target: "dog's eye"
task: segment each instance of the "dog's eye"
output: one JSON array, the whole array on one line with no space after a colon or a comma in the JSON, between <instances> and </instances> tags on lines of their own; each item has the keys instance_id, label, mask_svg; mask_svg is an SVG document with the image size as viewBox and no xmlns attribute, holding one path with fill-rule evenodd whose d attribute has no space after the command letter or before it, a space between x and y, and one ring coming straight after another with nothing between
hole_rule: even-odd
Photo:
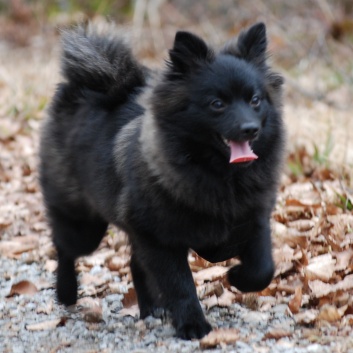
<instances>
[{"instance_id":1,"label":"dog's eye","mask_svg":"<svg viewBox=\"0 0 353 353\"><path fill-rule=\"evenodd\" d=\"M250 103L250 105L254 108L256 108L260 106L261 102L261 98L259 96L255 95L251 98Z\"/></svg>"},{"instance_id":2,"label":"dog's eye","mask_svg":"<svg viewBox=\"0 0 353 353\"><path fill-rule=\"evenodd\" d=\"M211 106L213 110L220 111L224 109L225 108L225 104L219 99L216 99L211 102Z\"/></svg>"}]
</instances>

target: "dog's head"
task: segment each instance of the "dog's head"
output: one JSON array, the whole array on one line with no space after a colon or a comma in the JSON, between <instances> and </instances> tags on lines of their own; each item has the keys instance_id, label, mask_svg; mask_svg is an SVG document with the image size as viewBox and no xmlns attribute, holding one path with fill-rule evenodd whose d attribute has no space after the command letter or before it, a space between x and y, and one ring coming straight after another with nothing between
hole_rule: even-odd
<instances>
[{"instance_id":1,"label":"dog's head","mask_svg":"<svg viewBox=\"0 0 353 353\"><path fill-rule=\"evenodd\" d=\"M188 133L192 134L193 140L205 145L209 145L220 153L228 157L231 163L248 162L259 158L256 149L257 142L267 132L267 139L270 139L271 127L276 122L268 121L278 114L281 102L281 86L283 82L281 76L270 71L266 63L267 53L267 45L266 30L264 23L258 23L240 34L239 39L228 42L217 55L201 38L187 32L178 32L175 38L174 45L170 52L170 58L165 76L161 84L156 87L153 102L153 109L160 123L165 126L172 122L174 131L182 131L186 140Z\"/></svg>"}]
</instances>

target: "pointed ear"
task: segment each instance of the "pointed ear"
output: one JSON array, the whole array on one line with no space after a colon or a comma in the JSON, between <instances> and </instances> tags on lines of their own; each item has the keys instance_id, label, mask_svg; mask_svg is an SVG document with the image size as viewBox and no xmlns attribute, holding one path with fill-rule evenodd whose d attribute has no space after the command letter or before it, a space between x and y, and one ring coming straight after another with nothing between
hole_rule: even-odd
<instances>
[{"instance_id":1,"label":"pointed ear","mask_svg":"<svg viewBox=\"0 0 353 353\"><path fill-rule=\"evenodd\" d=\"M188 32L179 31L176 34L173 48L169 52L170 60L169 65L174 72L181 73L187 73L198 67L203 63L212 61L214 57L214 53L201 38Z\"/></svg>"},{"instance_id":2,"label":"pointed ear","mask_svg":"<svg viewBox=\"0 0 353 353\"><path fill-rule=\"evenodd\" d=\"M264 23L257 23L248 29L240 34L237 42L232 41L226 44L222 51L222 53L233 55L240 58L252 63L257 66L261 67L265 66L267 45L266 28Z\"/></svg>"}]
</instances>

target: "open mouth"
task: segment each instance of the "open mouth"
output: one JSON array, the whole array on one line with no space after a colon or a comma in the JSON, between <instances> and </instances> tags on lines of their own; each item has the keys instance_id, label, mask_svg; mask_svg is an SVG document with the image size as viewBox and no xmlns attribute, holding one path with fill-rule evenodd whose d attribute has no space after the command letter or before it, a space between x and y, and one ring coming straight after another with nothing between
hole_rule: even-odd
<instances>
[{"instance_id":1,"label":"open mouth","mask_svg":"<svg viewBox=\"0 0 353 353\"><path fill-rule=\"evenodd\" d=\"M225 143L230 149L231 154L229 163L240 163L252 161L258 159L258 157L253 151L250 145L249 141L238 142L226 139L222 139Z\"/></svg>"}]
</instances>

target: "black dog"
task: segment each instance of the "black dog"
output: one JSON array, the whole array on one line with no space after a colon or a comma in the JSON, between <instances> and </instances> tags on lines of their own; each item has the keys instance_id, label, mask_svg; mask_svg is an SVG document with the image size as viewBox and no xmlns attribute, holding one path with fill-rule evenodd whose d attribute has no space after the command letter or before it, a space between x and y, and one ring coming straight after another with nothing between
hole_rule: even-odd
<instances>
[{"instance_id":1,"label":"black dog","mask_svg":"<svg viewBox=\"0 0 353 353\"><path fill-rule=\"evenodd\" d=\"M105 233L109 222L127 231L132 246L131 269L142 318L152 314L157 306L170 311L178 336L185 339L200 338L211 330L200 306L187 260L188 250L193 249L208 261L218 262L238 255L242 263L229 270L229 283L242 291L260 291L270 283L274 272L269 221L275 200L283 152L284 136L281 117L281 95L282 77L271 71L266 62L266 27L260 22L242 33L237 41L231 41L216 54L203 40L188 32L178 32L165 70L157 74L139 64L124 41L111 30L102 32L92 27L81 27L65 34L62 67L65 81L59 85L51 106L50 115L43 129L40 154L41 160L40 170L41 184L58 256L57 289L58 299L66 305L75 304L77 297L77 281L74 267L76 257L94 252Z\"/></svg>"}]
</instances>

